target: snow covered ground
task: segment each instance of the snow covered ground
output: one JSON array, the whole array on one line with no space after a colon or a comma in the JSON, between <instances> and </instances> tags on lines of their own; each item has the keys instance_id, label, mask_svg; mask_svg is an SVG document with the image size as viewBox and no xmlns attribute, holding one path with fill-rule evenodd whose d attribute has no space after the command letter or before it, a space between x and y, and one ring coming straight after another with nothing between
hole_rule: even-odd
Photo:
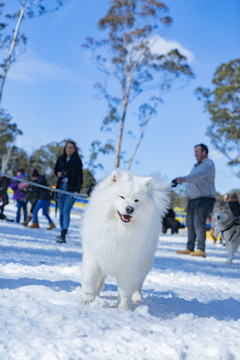
<instances>
[{"instance_id":1,"label":"snow covered ground","mask_svg":"<svg viewBox=\"0 0 240 360\"><path fill-rule=\"evenodd\" d=\"M58 229L47 231L47 221L40 215L40 229L30 229L18 224L0 220L0 360L100 360L181 360L236 360L240 359L240 250L237 254L231 266L226 264L226 247L207 242L207 259L175 254L176 250L185 248L186 234L160 236L158 248L153 267L145 281L143 289L143 301L134 307L133 311L117 310L115 306L117 299L117 289L115 279L108 278L103 292L89 307L81 302L81 261L82 251L80 235L80 216L72 214L72 221L66 245L57 244L54 239L59 233ZM16 209L13 204L8 204L5 213L10 218L14 218ZM51 213L53 218L59 229L58 220Z\"/></svg>"}]
</instances>

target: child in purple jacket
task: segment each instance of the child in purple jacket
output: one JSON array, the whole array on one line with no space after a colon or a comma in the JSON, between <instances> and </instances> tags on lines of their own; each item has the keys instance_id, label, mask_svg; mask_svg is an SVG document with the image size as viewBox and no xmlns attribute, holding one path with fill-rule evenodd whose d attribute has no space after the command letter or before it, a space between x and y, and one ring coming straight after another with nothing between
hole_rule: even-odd
<instances>
[{"instance_id":1,"label":"child in purple jacket","mask_svg":"<svg viewBox=\"0 0 240 360\"><path fill-rule=\"evenodd\" d=\"M23 209L24 221L26 220L27 216L27 201L24 200L26 193L23 193L19 188L19 184L21 184L20 182L16 180L12 180L10 186L14 192L12 200L16 200L17 205L16 222L19 223L20 221L21 213L21 209ZM17 172L16 178L17 177L21 179L25 178L24 169L19 169Z\"/></svg>"}]
</instances>

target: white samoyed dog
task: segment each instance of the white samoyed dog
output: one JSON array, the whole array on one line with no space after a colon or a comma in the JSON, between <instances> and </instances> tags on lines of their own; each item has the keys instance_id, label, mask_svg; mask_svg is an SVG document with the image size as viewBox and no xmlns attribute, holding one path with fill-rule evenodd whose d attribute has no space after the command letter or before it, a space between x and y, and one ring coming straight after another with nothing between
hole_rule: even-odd
<instances>
[{"instance_id":1,"label":"white samoyed dog","mask_svg":"<svg viewBox=\"0 0 240 360\"><path fill-rule=\"evenodd\" d=\"M118 308L130 309L132 303L141 300L141 289L144 279L151 268L161 228L161 220L169 205L169 187L159 176L147 177L136 176L126 170L116 169L97 185L93 191L83 217L82 232L83 259L82 264L82 301L88 304L93 301L101 289L106 276L116 276L118 287Z\"/></svg>"}]
</instances>

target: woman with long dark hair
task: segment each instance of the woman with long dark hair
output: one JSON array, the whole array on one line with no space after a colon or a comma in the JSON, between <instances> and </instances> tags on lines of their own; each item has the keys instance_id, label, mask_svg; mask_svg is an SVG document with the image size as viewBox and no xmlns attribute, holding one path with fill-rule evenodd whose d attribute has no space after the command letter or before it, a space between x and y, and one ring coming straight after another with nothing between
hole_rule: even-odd
<instances>
[{"instance_id":1,"label":"woman with long dark hair","mask_svg":"<svg viewBox=\"0 0 240 360\"><path fill-rule=\"evenodd\" d=\"M80 157L78 153L78 149L75 142L71 140L68 140L65 145L62 155L58 159L55 166L54 172L58 179L56 188L59 189L74 193L79 193L81 188L83 175L82 174L82 162ZM61 235L57 237L57 242L62 243L66 243L66 236L67 232L70 222L70 213L76 198L73 196L58 193L57 198L58 206L60 215L60 219Z\"/></svg>"}]
</instances>

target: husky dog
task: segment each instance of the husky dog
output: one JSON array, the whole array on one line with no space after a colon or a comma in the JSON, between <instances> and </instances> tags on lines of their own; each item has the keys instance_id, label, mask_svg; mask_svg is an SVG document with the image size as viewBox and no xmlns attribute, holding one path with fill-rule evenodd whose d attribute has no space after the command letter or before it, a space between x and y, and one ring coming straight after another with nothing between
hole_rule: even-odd
<instances>
[{"instance_id":1,"label":"husky dog","mask_svg":"<svg viewBox=\"0 0 240 360\"><path fill-rule=\"evenodd\" d=\"M240 222L234 217L232 212L227 202L223 202L216 203L214 209L214 215L218 228L220 231L222 239L226 242L228 253L228 259L226 263L231 264L235 253L237 249L240 244Z\"/></svg>"},{"instance_id":2,"label":"husky dog","mask_svg":"<svg viewBox=\"0 0 240 360\"><path fill-rule=\"evenodd\" d=\"M103 286L105 277L109 275L116 277L118 286L118 308L130 309L132 303L142 299L140 291L144 280L151 267L161 228L161 218L169 205L168 186L158 177L141 177L133 175L130 171L116 169L96 186L92 193L83 217L82 232L83 258L82 267L82 301L88 304L92 302Z\"/></svg>"}]
</instances>

